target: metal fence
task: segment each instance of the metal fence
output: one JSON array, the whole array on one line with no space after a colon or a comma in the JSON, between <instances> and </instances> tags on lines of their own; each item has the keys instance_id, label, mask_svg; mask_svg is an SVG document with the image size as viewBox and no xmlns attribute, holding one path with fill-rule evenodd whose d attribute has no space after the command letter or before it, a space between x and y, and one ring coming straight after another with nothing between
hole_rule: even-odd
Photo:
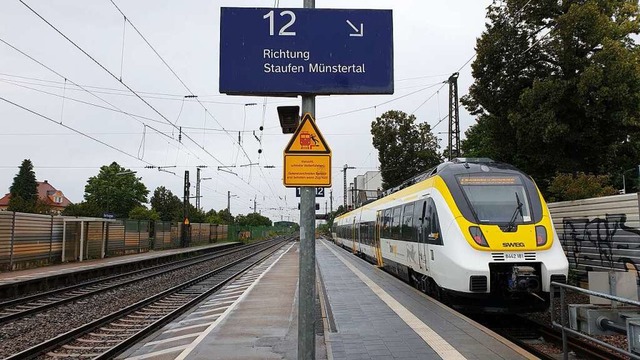
<instances>
[{"instance_id":1,"label":"metal fence","mask_svg":"<svg viewBox=\"0 0 640 360\"><path fill-rule=\"evenodd\" d=\"M635 271L640 279L640 230L639 197L634 193L573 201L550 203L549 207L554 223L554 227L566 253L570 264L571 274L575 283L586 280L588 271L607 271L612 270Z\"/></svg>"},{"instance_id":2,"label":"metal fence","mask_svg":"<svg viewBox=\"0 0 640 360\"><path fill-rule=\"evenodd\" d=\"M0 212L0 269L13 269L34 266L59 260L62 252L62 218L46 215L17 213L11 212Z\"/></svg>"},{"instance_id":3,"label":"metal fence","mask_svg":"<svg viewBox=\"0 0 640 360\"><path fill-rule=\"evenodd\" d=\"M161 250L181 247L182 225L177 222L152 222L144 220L123 220L107 221L100 219L80 218L0 211L0 271L23 269L66 261L73 261L144 252L152 250ZM191 223L188 246L195 246L224 241L248 241L266 238L273 235L286 232L286 228L262 227L245 227L200 223Z\"/></svg>"}]
</instances>

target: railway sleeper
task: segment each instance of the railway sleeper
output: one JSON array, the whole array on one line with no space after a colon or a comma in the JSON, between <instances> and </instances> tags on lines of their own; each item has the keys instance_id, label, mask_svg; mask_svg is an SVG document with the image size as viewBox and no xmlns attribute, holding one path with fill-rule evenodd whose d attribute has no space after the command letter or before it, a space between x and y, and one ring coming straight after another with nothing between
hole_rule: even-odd
<instances>
[{"instance_id":1,"label":"railway sleeper","mask_svg":"<svg viewBox=\"0 0 640 360\"><path fill-rule=\"evenodd\" d=\"M82 354L72 353L58 353L50 352L46 354L48 355L47 356L58 358L94 358L101 355L101 353L86 353Z\"/></svg>"},{"instance_id":2,"label":"railway sleeper","mask_svg":"<svg viewBox=\"0 0 640 360\"><path fill-rule=\"evenodd\" d=\"M86 343L119 343L120 341L121 340L109 339L99 339L101 340L93 339L89 339L80 338L76 339L77 342Z\"/></svg>"},{"instance_id":3,"label":"railway sleeper","mask_svg":"<svg viewBox=\"0 0 640 360\"><path fill-rule=\"evenodd\" d=\"M139 327L139 326L135 324L119 323L112 323L111 326L122 327L124 328Z\"/></svg>"},{"instance_id":4,"label":"railway sleeper","mask_svg":"<svg viewBox=\"0 0 640 360\"><path fill-rule=\"evenodd\" d=\"M119 333L130 332L137 332L137 329L128 329L110 328L104 327L99 329L101 330L99 331L110 332L115 332Z\"/></svg>"},{"instance_id":5,"label":"railway sleeper","mask_svg":"<svg viewBox=\"0 0 640 360\"><path fill-rule=\"evenodd\" d=\"M77 350L81 351L92 350L107 350L111 348L110 346L92 346L88 347L78 346L67 345L63 345L62 348L70 350Z\"/></svg>"},{"instance_id":6,"label":"railway sleeper","mask_svg":"<svg viewBox=\"0 0 640 360\"><path fill-rule=\"evenodd\" d=\"M102 333L92 332L88 334L88 335L99 338L106 338L110 337L113 338L118 337L122 337L122 333Z\"/></svg>"}]
</instances>

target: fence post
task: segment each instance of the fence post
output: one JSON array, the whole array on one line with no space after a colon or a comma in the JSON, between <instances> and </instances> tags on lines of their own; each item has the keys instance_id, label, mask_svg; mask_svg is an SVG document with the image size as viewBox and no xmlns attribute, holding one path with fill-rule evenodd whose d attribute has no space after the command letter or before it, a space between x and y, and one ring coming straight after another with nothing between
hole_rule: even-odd
<instances>
[{"instance_id":1,"label":"fence post","mask_svg":"<svg viewBox=\"0 0 640 360\"><path fill-rule=\"evenodd\" d=\"M16 213L15 211L13 212L12 221L11 233L10 248L10 264L9 269L13 271L13 259L14 251L15 231Z\"/></svg>"},{"instance_id":2,"label":"fence post","mask_svg":"<svg viewBox=\"0 0 640 360\"><path fill-rule=\"evenodd\" d=\"M138 253L141 253L141 220L138 220L137 228L138 230Z\"/></svg>"},{"instance_id":3,"label":"fence post","mask_svg":"<svg viewBox=\"0 0 640 360\"><path fill-rule=\"evenodd\" d=\"M48 261L50 265L52 262L52 252L53 234L53 229L54 217L55 216L51 215L50 230L50 241L49 256L49 260Z\"/></svg>"}]
</instances>

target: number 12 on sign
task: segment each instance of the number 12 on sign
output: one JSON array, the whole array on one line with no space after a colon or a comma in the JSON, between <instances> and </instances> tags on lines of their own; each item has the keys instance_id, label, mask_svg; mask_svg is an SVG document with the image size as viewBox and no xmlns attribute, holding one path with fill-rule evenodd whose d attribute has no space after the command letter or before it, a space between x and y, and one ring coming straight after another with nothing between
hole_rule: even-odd
<instances>
[{"instance_id":1,"label":"number 12 on sign","mask_svg":"<svg viewBox=\"0 0 640 360\"><path fill-rule=\"evenodd\" d=\"M280 28L278 35L281 36L295 36L297 32L293 31L285 31L295 23L296 17L294 11L286 10L279 13L281 17L289 16L290 18L289 22ZM274 36L275 32L275 26L274 11L272 10L263 16L263 19L269 19L269 32L270 36Z\"/></svg>"}]
</instances>

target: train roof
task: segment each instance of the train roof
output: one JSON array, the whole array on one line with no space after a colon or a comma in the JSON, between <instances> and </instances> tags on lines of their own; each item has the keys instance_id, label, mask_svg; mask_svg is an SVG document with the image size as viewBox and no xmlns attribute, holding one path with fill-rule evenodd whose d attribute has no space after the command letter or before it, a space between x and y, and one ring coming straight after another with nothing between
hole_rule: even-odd
<instances>
[{"instance_id":1,"label":"train roof","mask_svg":"<svg viewBox=\"0 0 640 360\"><path fill-rule=\"evenodd\" d=\"M335 219L353 216L355 211L360 211L369 210L382 204L411 194L413 190L405 191L401 191L422 182L436 175L439 175L444 178L450 178L456 175L472 172L489 172L498 170L502 173L506 173L523 174L520 170L513 166L505 163L497 162L489 158L456 158L442 163L404 182L398 186L387 190L383 193L383 197L376 200L361 207L341 215Z\"/></svg>"}]
</instances>

